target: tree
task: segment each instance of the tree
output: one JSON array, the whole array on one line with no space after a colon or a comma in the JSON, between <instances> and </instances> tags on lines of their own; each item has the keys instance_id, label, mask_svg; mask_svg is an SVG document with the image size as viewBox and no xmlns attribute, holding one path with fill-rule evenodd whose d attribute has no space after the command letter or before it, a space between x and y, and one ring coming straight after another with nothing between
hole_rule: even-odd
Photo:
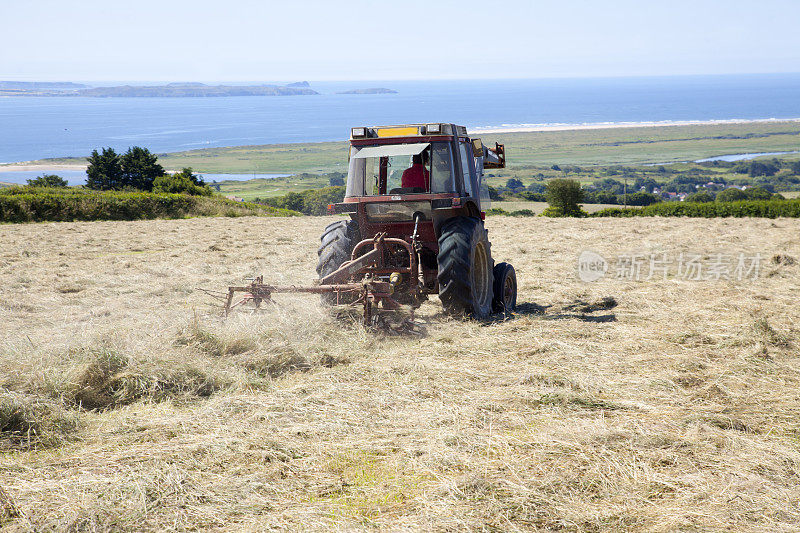
<instances>
[{"instance_id":1,"label":"tree","mask_svg":"<svg viewBox=\"0 0 800 533\"><path fill-rule=\"evenodd\" d=\"M535 193L544 194L546 187L544 184L532 182L527 186L526 190L530 192Z\"/></svg>"},{"instance_id":2,"label":"tree","mask_svg":"<svg viewBox=\"0 0 800 533\"><path fill-rule=\"evenodd\" d=\"M754 186L750 187L744 191L747 199L756 200L768 200L772 198L772 193L762 187Z\"/></svg>"},{"instance_id":3,"label":"tree","mask_svg":"<svg viewBox=\"0 0 800 533\"><path fill-rule=\"evenodd\" d=\"M43 175L32 179L28 179L27 182L28 186L36 187L64 188L68 186L68 181L56 175Z\"/></svg>"},{"instance_id":4,"label":"tree","mask_svg":"<svg viewBox=\"0 0 800 533\"><path fill-rule=\"evenodd\" d=\"M210 196L213 194L211 188L207 186L201 178L193 174L191 168L184 168L179 172L172 175L164 175L156 177L153 182L152 187L153 192L184 194L198 196Z\"/></svg>"},{"instance_id":5,"label":"tree","mask_svg":"<svg viewBox=\"0 0 800 533\"><path fill-rule=\"evenodd\" d=\"M500 193L493 187L489 186L488 189L490 200L496 201L498 200L502 200L502 197Z\"/></svg>"},{"instance_id":6,"label":"tree","mask_svg":"<svg viewBox=\"0 0 800 533\"><path fill-rule=\"evenodd\" d=\"M514 192L517 188L518 189L524 188L524 185L522 181L518 179L514 178L511 178L507 180L506 187Z\"/></svg>"},{"instance_id":7,"label":"tree","mask_svg":"<svg viewBox=\"0 0 800 533\"><path fill-rule=\"evenodd\" d=\"M654 189L658 187L660 184L653 179L648 177L637 177L634 181L633 188L634 190L644 189L644 191L648 193L652 193Z\"/></svg>"},{"instance_id":8,"label":"tree","mask_svg":"<svg viewBox=\"0 0 800 533\"><path fill-rule=\"evenodd\" d=\"M200 186L205 186L206 184L202 176L194 173L192 167L184 167L181 171L172 175L184 178L188 180L194 184Z\"/></svg>"},{"instance_id":9,"label":"tree","mask_svg":"<svg viewBox=\"0 0 800 533\"><path fill-rule=\"evenodd\" d=\"M548 211L551 216L581 216L582 212L579 204L583 197L583 191L578 181L569 179L561 179L550 180L547 185L546 194L547 201L550 205Z\"/></svg>"},{"instance_id":10,"label":"tree","mask_svg":"<svg viewBox=\"0 0 800 533\"><path fill-rule=\"evenodd\" d=\"M122 175L123 185L135 189L149 191L153 189L153 183L156 178L165 174L163 167L157 163L157 156L151 153L148 149L135 146L128 149L126 153L122 155L120 159L122 170Z\"/></svg>"},{"instance_id":11,"label":"tree","mask_svg":"<svg viewBox=\"0 0 800 533\"><path fill-rule=\"evenodd\" d=\"M609 192L615 194L623 194L625 189L624 185L623 183L612 178L602 178L604 179L597 180L594 184L594 186L601 190Z\"/></svg>"},{"instance_id":12,"label":"tree","mask_svg":"<svg viewBox=\"0 0 800 533\"><path fill-rule=\"evenodd\" d=\"M106 190L121 189L123 185L122 174L122 169L120 157L111 147L103 148L101 153L94 149L88 160L86 188L98 190Z\"/></svg>"},{"instance_id":13,"label":"tree","mask_svg":"<svg viewBox=\"0 0 800 533\"><path fill-rule=\"evenodd\" d=\"M343 186L345 185L345 181L343 177L336 175L338 176L333 176L329 177L329 185L332 186Z\"/></svg>"},{"instance_id":14,"label":"tree","mask_svg":"<svg viewBox=\"0 0 800 533\"><path fill-rule=\"evenodd\" d=\"M718 193L716 197L716 201L721 202L727 202L743 200L747 199L747 196L744 191L736 188L728 188Z\"/></svg>"},{"instance_id":15,"label":"tree","mask_svg":"<svg viewBox=\"0 0 800 533\"><path fill-rule=\"evenodd\" d=\"M660 202L661 200L659 197L651 193L641 192L636 192L627 196L627 204L634 206L645 206Z\"/></svg>"},{"instance_id":16,"label":"tree","mask_svg":"<svg viewBox=\"0 0 800 533\"><path fill-rule=\"evenodd\" d=\"M773 176L778 172L779 168L775 165L771 163L764 163L757 161L752 161L749 166L748 173L750 177L765 176Z\"/></svg>"},{"instance_id":17,"label":"tree","mask_svg":"<svg viewBox=\"0 0 800 533\"><path fill-rule=\"evenodd\" d=\"M703 203L710 202L714 202L714 197L709 192L705 191L699 191L688 195L683 201L690 202Z\"/></svg>"}]
</instances>

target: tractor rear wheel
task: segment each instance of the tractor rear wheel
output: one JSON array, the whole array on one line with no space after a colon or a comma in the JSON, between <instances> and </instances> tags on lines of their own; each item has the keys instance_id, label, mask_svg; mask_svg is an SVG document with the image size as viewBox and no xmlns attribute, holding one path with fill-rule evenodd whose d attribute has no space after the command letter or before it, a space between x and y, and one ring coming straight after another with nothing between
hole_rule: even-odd
<instances>
[{"instance_id":1,"label":"tractor rear wheel","mask_svg":"<svg viewBox=\"0 0 800 533\"><path fill-rule=\"evenodd\" d=\"M341 220L327 226L321 236L321 244L318 250L318 263L316 270L320 279L339 269L343 263L350 260L353 249L360 239L360 234L357 221L351 220ZM323 303L336 304L337 300L336 294L322 294ZM340 296L339 303L349 303L349 299Z\"/></svg>"},{"instance_id":2,"label":"tractor rear wheel","mask_svg":"<svg viewBox=\"0 0 800 533\"><path fill-rule=\"evenodd\" d=\"M494 312L511 312L516 308L517 292L517 280L514 267L508 263L502 262L495 265L493 272L494 281L493 286L494 293L493 308Z\"/></svg>"},{"instance_id":3,"label":"tractor rear wheel","mask_svg":"<svg viewBox=\"0 0 800 533\"><path fill-rule=\"evenodd\" d=\"M476 218L460 216L445 221L441 229L441 235L439 239L438 270L439 296L445 310L448 314L457 315L471 314L474 318L483 318L490 314L492 308L493 292L493 261L491 257L490 244L482 221Z\"/></svg>"}]
</instances>

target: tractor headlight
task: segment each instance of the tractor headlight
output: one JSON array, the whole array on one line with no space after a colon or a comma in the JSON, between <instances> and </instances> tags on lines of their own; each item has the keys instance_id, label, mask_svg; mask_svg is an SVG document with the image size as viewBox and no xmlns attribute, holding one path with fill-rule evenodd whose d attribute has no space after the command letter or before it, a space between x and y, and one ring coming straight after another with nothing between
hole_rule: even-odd
<instances>
[{"instance_id":1,"label":"tractor headlight","mask_svg":"<svg viewBox=\"0 0 800 533\"><path fill-rule=\"evenodd\" d=\"M439 124L430 124L426 125L426 133L429 134L440 134L441 132L441 125Z\"/></svg>"},{"instance_id":2,"label":"tractor headlight","mask_svg":"<svg viewBox=\"0 0 800 533\"><path fill-rule=\"evenodd\" d=\"M367 136L366 135L366 128L362 127L358 127L356 128L352 128L351 130L351 134L352 138L363 137Z\"/></svg>"}]
</instances>

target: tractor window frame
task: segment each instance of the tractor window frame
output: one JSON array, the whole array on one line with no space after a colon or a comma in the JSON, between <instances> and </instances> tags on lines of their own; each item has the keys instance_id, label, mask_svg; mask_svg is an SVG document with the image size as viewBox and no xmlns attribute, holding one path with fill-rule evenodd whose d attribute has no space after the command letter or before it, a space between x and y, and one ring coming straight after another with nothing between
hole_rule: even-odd
<instances>
[{"instance_id":1,"label":"tractor window frame","mask_svg":"<svg viewBox=\"0 0 800 533\"><path fill-rule=\"evenodd\" d=\"M471 143L464 139L458 139L458 149L462 173L463 191L468 197L474 198L478 198L478 192L475 188L475 183L476 179L475 173L474 160Z\"/></svg>"},{"instance_id":2,"label":"tractor window frame","mask_svg":"<svg viewBox=\"0 0 800 533\"><path fill-rule=\"evenodd\" d=\"M394 173L391 168L381 169L381 164L385 165L390 158L398 160L406 155L383 157L355 157L361 149L373 146L357 146L351 145L346 186L345 197L359 197L382 196L390 195L393 188L400 186L399 180L403 170L410 167L410 163L404 167L393 165ZM439 194L443 193L462 194L463 186L458 179L458 156L454 155L454 148L453 141L435 141L428 144L429 155L426 168L429 174L429 190L423 192L403 193L406 194Z\"/></svg>"}]
</instances>

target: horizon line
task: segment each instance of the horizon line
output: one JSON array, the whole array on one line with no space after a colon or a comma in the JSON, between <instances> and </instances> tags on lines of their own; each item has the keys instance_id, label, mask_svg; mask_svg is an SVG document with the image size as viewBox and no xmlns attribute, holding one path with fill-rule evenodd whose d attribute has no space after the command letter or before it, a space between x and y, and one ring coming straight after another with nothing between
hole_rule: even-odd
<instances>
[{"instance_id":1,"label":"horizon line","mask_svg":"<svg viewBox=\"0 0 800 533\"><path fill-rule=\"evenodd\" d=\"M307 78L296 78L291 81L285 80L222 79L199 81L203 78L185 79L148 79L144 78L123 80L117 79L83 79L79 78L63 79L52 79L0 75L0 82L64 83L120 83L124 84L135 83L210 83L222 84L229 83L243 84L243 83L276 85L302 82L315 83L342 83L389 82L452 82L475 81L527 81L601 79L632 79L655 78L700 78L750 76L773 76L800 75L800 71L773 71L769 72L739 72L696 74L651 74L601 75L561 75L530 77L487 77L465 78L460 77L446 78L363 78L341 79L325 78L321 79Z\"/></svg>"}]
</instances>

